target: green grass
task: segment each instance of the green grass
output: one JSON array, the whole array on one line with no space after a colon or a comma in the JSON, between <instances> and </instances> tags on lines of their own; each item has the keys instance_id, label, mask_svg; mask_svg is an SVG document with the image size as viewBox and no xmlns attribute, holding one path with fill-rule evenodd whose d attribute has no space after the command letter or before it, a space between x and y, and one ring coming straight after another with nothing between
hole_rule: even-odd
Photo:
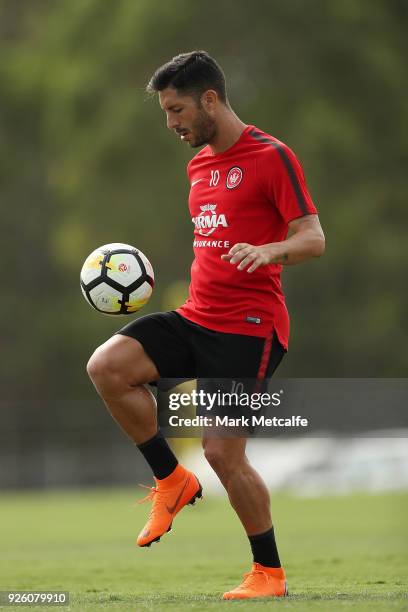
<instances>
[{"instance_id":1,"label":"green grass","mask_svg":"<svg viewBox=\"0 0 408 612\"><path fill-rule=\"evenodd\" d=\"M187 507L175 521L173 532L149 549L138 549L133 542L146 517L148 506L136 505L134 491L113 489L82 492L2 494L0 504L0 589L67 590L71 593L70 610L125 610L135 612L144 610L167 611L241 609L278 610L368 610L408 610L407 588L408 546L408 494L366 495L312 499L274 496L273 511L281 556L288 574L290 597L282 600L242 602L223 602L219 599L222 592L238 584L243 573L249 569L250 559L247 541L233 512L225 498L206 498L194 508ZM69 608L44 607L40 610L65 610Z\"/></svg>"}]
</instances>

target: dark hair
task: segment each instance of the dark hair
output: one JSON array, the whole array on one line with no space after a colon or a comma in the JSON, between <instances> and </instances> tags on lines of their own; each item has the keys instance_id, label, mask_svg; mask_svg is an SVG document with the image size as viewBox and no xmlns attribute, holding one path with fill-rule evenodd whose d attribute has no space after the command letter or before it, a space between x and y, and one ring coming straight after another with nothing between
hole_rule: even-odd
<instances>
[{"instance_id":1,"label":"dark hair","mask_svg":"<svg viewBox=\"0 0 408 612\"><path fill-rule=\"evenodd\" d=\"M221 101L225 104L227 101L225 78L223 71L214 59L206 51L194 51L187 53L183 53L176 56L170 61L166 63L157 69L151 78L146 88L147 92L152 93L160 91L168 87L172 87L185 95L191 95L199 99L204 92L211 89L216 91Z\"/></svg>"}]
</instances>

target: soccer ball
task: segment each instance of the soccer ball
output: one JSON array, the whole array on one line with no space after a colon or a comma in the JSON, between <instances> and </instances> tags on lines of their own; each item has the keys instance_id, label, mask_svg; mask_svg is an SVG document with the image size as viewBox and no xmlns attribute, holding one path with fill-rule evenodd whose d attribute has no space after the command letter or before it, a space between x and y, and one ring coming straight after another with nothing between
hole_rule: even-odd
<instances>
[{"instance_id":1,"label":"soccer ball","mask_svg":"<svg viewBox=\"0 0 408 612\"><path fill-rule=\"evenodd\" d=\"M100 247L93 251L86 259L81 270L80 279L81 290L88 303L99 312L110 315L122 315L133 314L142 308L148 301L151 295L154 284L154 274L153 269L149 261L143 253L134 247L126 244L118 243L112 243Z\"/></svg>"}]
</instances>

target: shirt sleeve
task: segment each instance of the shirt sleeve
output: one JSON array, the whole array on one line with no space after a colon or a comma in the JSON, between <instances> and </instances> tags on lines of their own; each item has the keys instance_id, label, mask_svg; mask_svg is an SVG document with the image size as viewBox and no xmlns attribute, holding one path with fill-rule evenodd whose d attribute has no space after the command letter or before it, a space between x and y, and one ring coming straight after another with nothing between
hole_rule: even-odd
<instances>
[{"instance_id":1,"label":"shirt sleeve","mask_svg":"<svg viewBox=\"0 0 408 612\"><path fill-rule=\"evenodd\" d=\"M299 217L310 214L316 214L317 210L308 191L303 170L300 163L291 149L277 140L260 156L258 166L261 183L267 196L276 207L286 224Z\"/></svg>"}]
</instances>

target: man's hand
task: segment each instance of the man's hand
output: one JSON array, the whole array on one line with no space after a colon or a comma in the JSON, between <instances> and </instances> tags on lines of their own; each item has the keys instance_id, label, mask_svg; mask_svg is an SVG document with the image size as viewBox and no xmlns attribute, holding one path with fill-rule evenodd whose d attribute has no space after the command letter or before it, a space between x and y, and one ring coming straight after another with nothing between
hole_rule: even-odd
<instances>
[{"instance_id":1,"label":"man's hand","mask_svg":"<svg viewBox=\"0 0 408 612\"><path fill-rule=\"evenodd\" d=\"M258 267L270 264L277 264L294 265L315 257L320 257L325 251L325 238L317 215L307 215L291 221L288 225L291 236L284 241L257 246L246 243L236 243L227 254L221 255L221 259L232 264L238 264L237 269L242 271L249 266L246 272L253 273Z\"/></svg>"},{"instance_id":2,"label":"man's hand","mask_svg":"<svg viewBox=\"0 0 408 612\"><path fill-rule=\"evenodd\" d=\"M288 258L287 254L282 252L282 250L278 244L272 244L256 246L246 243L236 243L227 254L221 255L221 259L228 261L232 264L239 264L236 269L243 270L249 266L250 266L247 270L248 273L253 273L258 267L273 263L282 264L286 262Z\"/></svg>"}]
</instances>

